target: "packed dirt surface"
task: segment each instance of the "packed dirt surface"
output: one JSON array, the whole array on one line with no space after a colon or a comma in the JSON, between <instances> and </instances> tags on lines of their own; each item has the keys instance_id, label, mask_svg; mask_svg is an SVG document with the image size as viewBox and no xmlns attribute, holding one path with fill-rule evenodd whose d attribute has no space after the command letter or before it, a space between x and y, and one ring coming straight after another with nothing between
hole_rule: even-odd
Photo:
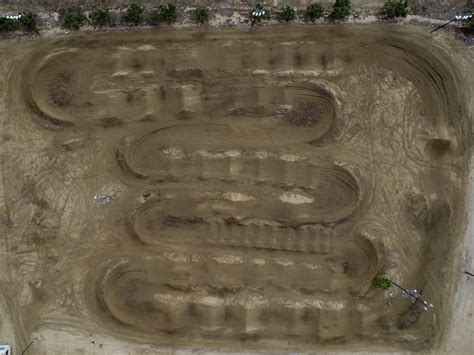
<instances>
[{"instance_id":1,"label":"packed dirt surface","mask_svg":"<svg viewBox=\"0 0 474 355\"><path fill-rule=\"evenodd\" d=\"M118 339L132 347L139 344L177 348L185 347L224 350L407 349L411 351L439 347L448 325L465 222L465 202L470 139L468 97L462 71L442 46L422 35L393 27L327 27L309 28L272 28L256 31L170 31L100 34L8 42L8 53L2 50L4 84L0 104L3 125L2 166L4 192L3 249L5 267L0 270L0 292L15 339L9 340L20 350L36 337L47 345L67 339L64 335L49 338L45 334L71 334ZM430 312L400 296L391 297L371 285L375 275L384 274L407 288L416 288L435 306Z\"/></svg>"}]
</instances>

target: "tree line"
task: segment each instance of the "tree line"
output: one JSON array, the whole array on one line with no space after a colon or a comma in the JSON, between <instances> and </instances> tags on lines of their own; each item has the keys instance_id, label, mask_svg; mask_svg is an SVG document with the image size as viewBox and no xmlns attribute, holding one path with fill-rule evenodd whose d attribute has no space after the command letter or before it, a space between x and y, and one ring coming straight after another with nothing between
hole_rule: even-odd
<instances>
[{"instance_id":1,"label":"tree line","mask_svg":"<svg viewBox=\"0 0 474 355\"><path fill-rule=\"evenodd\" d=\"M83 26L87 24L97 28L102 28L114 26L138 26L142 25L157 26L164 23L170 25L178 20L178 14L176 6L171 4L161 5L155 8L147 9L136 4L131 4L124 11L113 12L105 8L99 8L87 13L78 8L60 10L59 15L62 27L67 30L78 30ZM253 24L274 18L284 22L289 22L300 18L312 22L323 17L330 20L345 21L352 13L350 0L336 0L331 11L326 11L319 3L312 3L303 10L299 10L286 5L277 10L268 9L265 2L259 3L249 12L249 17ZM30 12L23 12L14 16L0 17L0 32L9 32L21 30L25 32L38 32L40 27L40 21L36 13ZM380 16L385 19L403 18L407 16L409 9L408 0L387 0L380 12ZM211 15L211 10L205 6L198 6L192 13L193 20L198 24L205 24L209 22Z\"/></svg>"}]
</instances>

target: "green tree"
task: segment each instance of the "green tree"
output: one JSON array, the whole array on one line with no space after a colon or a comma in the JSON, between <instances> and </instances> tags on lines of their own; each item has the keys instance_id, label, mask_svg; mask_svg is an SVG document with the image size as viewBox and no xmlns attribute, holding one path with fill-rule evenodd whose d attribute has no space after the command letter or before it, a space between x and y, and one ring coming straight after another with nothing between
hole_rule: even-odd
<instances>
[{"instance_id":1,"label":"green tree","mask_svg":"<svg viewBox=\"0 0 474 355\"><path fill-rule=\"evenodd\" d=\"M317 19L321 17L324 11L322 6L319 4L313 3L306 8L306 12L305 14L308 19L313 22Z\"/></svg>"},{"instance_id":2,"label":"green tree","mask_svg":"<svg viewBox=\"0 0 474 355\"><path fill-rule=\"evenodd\" d=\"M382 276L376 276L373 281L373 285L378 288L385 290L389 289L391 286L391 282L389 279Z\"/></svg>"},{"instance_id":3,"label":"green tree","mask_svg":"<svg viewBox=\"0 0 474 355\"><path fill-rule=\"evenodd\" d=\"M21 13L21 16L19 20L21 25L22 29L27 32L34 32L38 34L39 34L38 27L39 22L38 17L36 14L28 11L29 12L25 12Z\"/></svg>"},{"instance_id":4,"label":"green tree","mask_svg":"<svg viewBox=\"0 0 474 355\"><path fill-rule=\"evenodd\" d=\"M288 5L287 5L282 8L279 14L280 19L281 19L288 23L296 18L296 12L293 8Z\"/></svg>"},{"instance_id":5,"label":"green tree","mask_svg":"<svg viewBox=\"0 0 474 355\"><path fill-rule=\"evenodd\" d=\"M89 18L93 26L101 28L101 27L110 26L110 13L108 9L98 9L89 13Z\"/></svg>"},{"instance_id":6,"label":"green tree","mask_svg":"<svg viewBox=\"0 0 474 355\"><path fill-rule=\"evenodd\" d=\"M351 9L350 0L336 0L335 5L334 3L332 14L331 12L331 17L338 20L346 20L347 18L350 14Z\"/></svg>"},{"instance_id":7,"label":"green tree","mask_svg":"<svg viewBox=\"0 0 474 355\"><path fill-rule=\"evenodd\" d=\"M74 10L68 10L64 13L63 18L63 22L62 26L66 29L71 30L79 30L80 27L85 23L86 19L86 17L82 11L83 10L76 9L72 9Z\"/></svg>"},{"instance_id":8,"label":"green tree","mask_svg":"<svg viewBox=\"0 0 474 355\"><path fill-rule=\"evenodd\" d=\"M169 24L176 21L177 19L176 6L173 4L169 4L165 5L160 5L157 11L158 11L158 19L161 21L167 22Z\"/></svg>"},{"instance_id":9,"label":"green tree","mask_svg":"<svg viewBox=\"0 0 474 355\"><path fill-rule=\"evenodd\" d=\"M391 19L401 17L406 17L408 14L408 0L388 0L384 5L382 9L382 16L387 19Z\"/></svg>"},{"instance_id":10,"label":"green tree","mask_svg":"<svg viewBox=\"0 0 474 355\"><path fill-rule=\"evenodd\" d=\"M209 20L209 11L207 7L203 6L200 6L196 8L195 13L197 23L202 24L204 24L208 22Z\"/></svg>"},{"instance_id":11,"label":"green tree","mask_svg":"<svg viewBox=\"0 0 474 355\"><path fill-rule=\"evenodd\" d=\"M20 28L20 23L18 20L6 18L7 17L0 17L0 33L3 32L9 32L17 30Z\"/></svg>"},{"instance_id":12,"label":"green tree","mask_svg":"<svg viewBox=\"0 0 474 355\"><path fill-rule=\"evenodd\" d=\"M126 22L135 26L138 26L143 20L143 8L138 5L134 3L128 7L123 16L123 20Z\"/></svg>"}]
</instances>

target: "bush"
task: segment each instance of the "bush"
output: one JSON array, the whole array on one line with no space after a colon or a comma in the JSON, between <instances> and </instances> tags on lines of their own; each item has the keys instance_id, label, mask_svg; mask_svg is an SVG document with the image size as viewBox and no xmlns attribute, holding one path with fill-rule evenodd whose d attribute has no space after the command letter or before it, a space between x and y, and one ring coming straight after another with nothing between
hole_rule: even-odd
<instances>
[{"instance_id":1,"label":"bush","mask_svg":"<svg viewBox=\"0 0 474 355\"><path fill-rule=\"evenodd\" d=\"M295 10L291 7L287 5L286 6L282 8L279 15L280 19L284 20L285 22L289 22L295 19L296 18L296 14Z\"/></svg>"},{"instance_id":2,"label":"bush","mask_svg":"<svg viewBox=\"0 0 474 355\"><path fill-rule=\"evenodd\" d=\"M373 285L378 288L380 288L384 290L389 289L391 286L391 281L387 278L380 276L376 276L373 281Z\"/></svg>"},{"instance_id":3,"label":"bush","mask_svg":"<svg viewBox=\"0 0 474 355\"><path fill-rule=\"evenodd\" d=\"M38 22L38 17L35 13L29 12L22 12L19 20L21 25L22 29L27 32L32 32L39 33L38 30L38 26L39 20Z\"/></svg>"},{"instance_id":4,"label":"bush","mask_svg":"<svg viewBox=\"0 0 474 355\"><path fill-rule=\"evenodd\" d=\"M82 11L83 10L68 10L63 16L63 22L62 26L66 29L71 30L79 30L80 27L85 23L86 19L86 17Z\"/></svg>"},{"instance_id":5,"label":"bush","mask_svg":"<svg viewBox=\"0 0 474 355\"><path fill-rule=\"evenodd\" d=\"M408 13L408 1L406 0L388 0L384 5L382 10L382 14L384 18L389 19L391 19L399 17L406 17Z\"/></svg>"},{"instance_id":6,"label":"bush","mask_svg":"<svg viewBox=\"0 0 474 355\"><path fill-rule=\"evenodd\" d=\"M158 9L158 17L160 21L164 21L168 23L169 24L176 21L177 17L176 10L176 6L173 4L168 4L166 5L160 5Z\"/></svg>"},{"instance_id":7,"label":"bush","mask_svg":"<svg viewBox=\"0 0 474 355\"><path fill-rule=\"evenodd\" d=\"M200 6L196 8L195 13L196 18L196 22L200 24L204 24L208 22L209 20L209 12L208 8L203 6Z\"/></svg>"},{"instance_id":8,"label":"bush","mask_svg":"<svg viewBox=\"0 0 474 355\"><path fill-rule=\"evenodd\" d=\"M177 17L176 10L176 6L173 4L170 4L166 5L160 5L157 9L153 9L150 13L148 17L148 23L151 25L156 25L160 23L161 22L166 22L169 24L176 21ZM206 11L207 13L207 8L204 8Z\"/></svg>"},{"instance_id":9,"label":"bush","mask_svg":"<svg viewBox=\"0 0 474 355\"><path fill-rule=\"evenodd\" d=\"M250 15L251 20L252 18L252 26L255 22L259 22L263 20L269 20L270 18L270 12L266 7L265 9L264 4L260 3L257 3L255 7L251 10Z\"/></svg>"},{"instance_id":10,"label":"bush","mask_svg":"<svg viewBox=\"0 0 474 355\"><path fill-rule=\"evenodd\" d=\"M11 19L4 17L0 17L0 33L3 32L9 32L17 30L20 28L20 22L17 20Z\"/></svg>"},{"instance_id":11,"label":"bush","mask_svg":"<svg viewBox=\"0 0 474 355\"><path fill-rule=\"evenodd\" d=\"M138 5L134 3L129 6L123 16L124 21L135 26L137 26L142 22L143 18L143 8Z\"/></svg>"},{"instance_id":12,"label":"bush","mask_svg":"<svg viewBox=\"0 0 474 355\"><path fill-rule=\"evenodd\" d=\"M350 14L351 7L350 2L350 0L336 0L335 5L334 3L332 14L331 12L331 17L335 19L342 20L346 20L347 18Z\"/></svg>"},{"instance_id":13,"label":"bush","mask_svg":"<svg viewBox=\"0 0 474 355\"><path fill-rule=\"evenodd\" d=\"M153 11L152 9L148 15L147 20L147 21L149 25L158 25L161 21L161 16L159 10L155 9L153 9Z\"/></svg>"},{"instance_id":14,"label":"bush","mask_svg":"<svg viewBox=\"0 0 474 355\"><path fill-rule=\"evenodd\" d=\"M324 11L322 6L319 4L310 4L306 9L306 17L312 22L321 17Z\"/></svg>"},{"instance_id":15,"label":"bush","mask_svg":"<svg viewBox=\"0 0 474 355\"><path fill-rule=\"evenodd\" d=\"M106 26L110 26L110 13L108 9L102 10L104 9L98 9L89 13L89 18L91 22L94 27L98 27L100 28Z\"/></svg>"}]
</instances>

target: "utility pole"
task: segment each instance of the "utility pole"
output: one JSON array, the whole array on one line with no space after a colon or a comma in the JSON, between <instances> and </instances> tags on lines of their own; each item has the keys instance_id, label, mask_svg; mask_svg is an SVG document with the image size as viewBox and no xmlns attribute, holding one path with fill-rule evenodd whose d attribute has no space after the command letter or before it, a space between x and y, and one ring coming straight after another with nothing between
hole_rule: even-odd
<instances>
[{"instance_id":1,"label":"utility pole","mask_svg":"<svg viewBox=\"0 0 474 355\"><path fill-rule=\"evenodd\" d=\"M455 18L446 23L439 26L430 32L431 33L432 33L442 28L455 21L466 21L472 18L472 14L463 14L465 15L461 15L455 16Z\"/></svg>"},{"instance_id":2,"label":"utility pole","mask_svg":"<svg viewBox=\"0 0 474 355\"><path fill-rule=\"evenodd\" d=\"M407 298L414 303L418 302L422 304L425 311L429 309L433 308L433 305L423 299L416 289L410 290L404 288L393 281L385 277L381 276L375 276L373 283L375 287L380 288L387 291L390 287L392 285L396 287L401 290L401 296Z\"/></svg>"},{"instance_id":3,"label":"utility pole","mask_svg":"<svg viewBox=\"0 0 474 355\"><path fill-rule=\"evenodd\" d=\"M21 355L24 355L30 346L37 341L37 338L34 338L29 344L22 352Z\"/></svg>"},{"instance_id":4,"label":"utility pole","mask_svg":"<svg viewBox=\"0 0 474 355\"><path fill-rule=\"evenodd\" d=\"M402 297L404 297L410 299L413 303L420 302L423 306L424 310L426 311L429 309L433 308L432 304L422 299L421 296L416 289L410 290L405 289L396 283L391 280L390 279L391 284L392 284L401 290Z\"/></svg>"}]
</instances>

